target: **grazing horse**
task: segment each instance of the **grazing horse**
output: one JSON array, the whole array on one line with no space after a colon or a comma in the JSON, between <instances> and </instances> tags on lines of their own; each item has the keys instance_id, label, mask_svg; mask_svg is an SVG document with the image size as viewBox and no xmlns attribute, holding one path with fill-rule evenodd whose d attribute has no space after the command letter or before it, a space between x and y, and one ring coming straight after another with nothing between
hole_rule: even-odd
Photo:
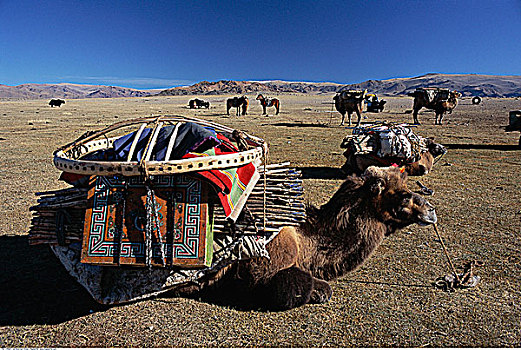
<instances>
[{"instance_id":1,"label":"grazing horse","mask_svg":"<svg viewBox=\"0 0 521 350\"><path fill-rule=\"evenodd\" d=\"M277 98L267 99L261 94L259 94L256 99L257 100L259 100L263 108L263 115L267 114L266 113L266 107L270 107L274 106L276 109L276 113L278 116L279 112L280 102Z\"/></svg>"},{"instance_id":2,"label":"grazing horse","mask_svg":"<svg viewBox=\"0 0 521 350\"><path fill-rule=\"evenodd\" d=\"M240 108L242 105L242 114L243 116L247 114L247 110L249 102L248 98L245 96L240 96L242 97L237 97L231 98L227 100L227 115L229 115L229 111L231 107L236 107L236 114L238 117L241 113L240 112Z\"/></svg>"},{"instance_id":3,"label":"grazing horse","mask_svg":"<svg viewBox=\"0 0 521 350\"><path fill-rule=\"evenodd\" d=\"M203 108L208 108L210 107L210 103L206 101L202 100L195 98L197 99L190 100L189 103L189 108L191 109L200 108L205 107Z\"/></svg>"}]
</instances>

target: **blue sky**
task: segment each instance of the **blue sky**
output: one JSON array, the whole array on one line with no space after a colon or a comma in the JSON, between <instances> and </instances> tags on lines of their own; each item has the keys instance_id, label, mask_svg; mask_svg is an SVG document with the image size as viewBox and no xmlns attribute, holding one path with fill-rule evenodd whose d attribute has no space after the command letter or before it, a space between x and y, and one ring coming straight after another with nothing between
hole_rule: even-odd
<instances>
[{"instance_id":1,"label":"blue sky","mask_svg":"<svg viewBox=\"0 0 521 350\"><path fill-rule=\"evenodd\" d=\"M521 0L417 1L299 1L295 0L265 1L136 1L130 0L90 1L54 1L0 0L0 84L15 85L26 83L58 83L62 82L113 85L137 88L164 88L207 80L258 80L323 81L354 83L372 79L415 76L431 72L521 75Z\"/></svg>"}]
</instances>

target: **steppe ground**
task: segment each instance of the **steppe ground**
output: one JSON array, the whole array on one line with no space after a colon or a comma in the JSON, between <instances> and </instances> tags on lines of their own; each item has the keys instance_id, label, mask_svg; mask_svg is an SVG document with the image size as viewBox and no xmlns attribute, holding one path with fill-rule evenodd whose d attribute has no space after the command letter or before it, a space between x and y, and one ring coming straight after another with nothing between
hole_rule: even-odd
<instances>
[{"instance_id":1,"label":"steppe ground","mask_svg":"<svg viewBox=\"0 0 521 350\"><path fill-rule=\"evenodd\" d=\"M0 187L3 199L0 206L0 347L381 347L521 347L521 150L517 149L519 132L506 133L501 127L508 123L508 110L521 109L521 99L484 99L481 105L474 106L466 97L441 126L434 126L434 113L424 110L419 115L422 125L414 129L420 135L433 137L450 148L448 153L424 178L409 178L409 188L417 190L416 179L436 191L429 199L437 208L441 233L457 267L472 259L483 260L484 266L476 270L482 281L476 288L446 292L432 287L432 281L450 272L443 251L431 227L411 226L387 238L375 254L362 268L332 283L334 294L330 302L322 305L309 305L285 312L242 311L194 299L160 298L114 307L102 307L91 300L89 296L64 270L46 246L28 246L27 237L31 216L28 208L36 203L35 192L65 187L58 181L59 171L52 165L52 151L82 134L125 119L160 114L174 114L195 116L224 124L264 138L270 143L270 162L288 161L303 170L306 200L318 206L329 198L342 181L338 170L344 161L340 141L351 130L339 126L339 113L329 113L333 95L280 95L282 109L280 115L261 116L261 107L251 93L249 114L244 117L226 116L224 105L227 96L202 97L212 103L209 110L189 110L186 103L193 96L70 100L60 108L50 108L46 100L0 101ZM409 123L413 116L404 112L412 107L412 99L407 97L389 97L384 113L364 113L364 122L380 120Z\"/></svg>"}]
</instances>

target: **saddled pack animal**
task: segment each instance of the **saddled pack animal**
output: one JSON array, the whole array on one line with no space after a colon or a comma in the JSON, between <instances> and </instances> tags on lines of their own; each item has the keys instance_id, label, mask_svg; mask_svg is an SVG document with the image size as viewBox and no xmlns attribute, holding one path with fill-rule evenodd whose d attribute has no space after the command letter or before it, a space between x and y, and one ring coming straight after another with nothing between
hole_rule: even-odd
<instances>
[{"instance_id":1,"label":"saddled pack animal","mask_svg":"<svg viewBox=\"0 0 521 350\"><path fill-rule=\"evenodd\" d=\"M279 114L280 102L277 98L266 98L261 94L259 94L256 98L256 100L259 100L263 109L263 115L267 114L266 113L266 108L268 107L272 107L272 106L276 108L276 112L277 116Z\"/></svg>"},{"instance_id":2,"label":"saddled pack animal","mask_svg":"<svg viewBox=\"0 0 521 350\"><path fill-rule=\"evenodd\" d=\"M460 93L456 91L452 91L448 89L432 88L418 88L413 92L408 94L408 96L414 97L413 108L413 124L420 124L418 120L418 113L421 108L431 109L435 111L435 125L442 125L442 121L445 113L447 112L450 114L457 105L458 101L457 99L461 97Z\"/></svg>"},{"instance_id":3,"label":"saddled pack animal","mask_svg":"<svg viewBox=\"0 0 521 350\"><path fill-rule=\"evenodd\" d=\"M51 107L58 106L56 107L61 107L62 104L65 104L65 101L61 99L51 99L49 103L49 104Z\"/></svg>"},{"instance_id":4,"label":"saddled pack animal","mask_svg":"<svg viewBox=\"0 0 521 350\"><path fill-rule=\"evenodd\" d=\"M345 115L347 112L348 116L348 125L351 126L351 115L354 111L357 115L358 119L356 127L360 125L364 99L367 92L367 90L362 91L356 90L345 90L337 93L334 97L335 107L338 112L342 115L342 120L340 125L344 125Z\"/></svg>"},{"instance_id":5,"label":"saddled pack animal","mask_svg":"<svg viewBox=\"0 0 521 350\"><path fill-rule=\"evenodd\" d=\"M413 133L412 130L404 125L397 125L383 123L370 126L359 130L352 135L346 136L339 147L347 149L343 154L346 158L346 162L341 169L346 174L361 174L370 166L376 166L385 167L393 165L403 167L409 175L418 176L424 175L430 172L434 163L434 159L443 155L447 152L446 148L442 145L434 142L433 138L425 138Z\"/></svg>"},{"instance_id":6,"label":"saddled pack animal","mask_svg":"<svg viewBox=\"0 0 521 350\"><path fill-rule=\"evenodd\" d=\"M196 98L189 101L189 107L190 109L201 108L208 108L210 107L210 103L206 101L202 100Z\"/></svg>"},{"instance_id":7,"label":"saddled pack animal","mask_svg":"<svg viewBox=\"0 0 521 350\"><path fill-rule=\"evenodd\" d=\"M38 213L29 237L34 244L48 243L68 271L100 302L111 304L135 300L169 290L185 295L192 295L213 289L211 293L251 297L260 307L275 310L290 309L310 302L323 303L330 299L333 291L327 282L354 270L370 257L386 236L410 224L431 224L436 222L436 211L425 199L406 188L406 173L395 167L384 168L370 167L360 176L348 177L328 203L319 208L296 205L288 212L283 204L273 200L292 198L292 204L300 204L296 199L287 194L286 187L273 184L268 187L273 196L266 196L266 181L284 179L294 193L300 193L298 176L294 171L282 173L275 168L276 179L265 176L264 189L255 190L256 183L252 183L251 198L258 196L242 214L233 213L231 202L246 199L226 197L233 189L233 183L229 184L227 192L217 192L222 209L231 220L239 219L229 236L223 230L229 222L223 215L213 230L221 230L213 252L214 262L209 262L210 240L202 237L196 251L181 249L181 256L174 256L174 235L169 233L168 227L175 228L176 234L193 237L192 222L184 220L187 206L194 198L202 203L199 209L210 208L202 202L212 192L203 185L190 185L192 195L177 195L178 185L191 183L184 177L150 178L146 183L138 177L91 175L90 171L118 173L119 165L126 164L121 170L129 173L144 168L152 175L175 169L209 168L218 162L235 163L259 160L267 146L264 140L234 130L232 136L255 148L239 152L228 152L235 149L225 134L217 134L216 128L229 133L229 128L205 121L175 116L154 118L143 118L119 123L80 138L55 152L54 163L73 185L83 177L89 181L88 192L78 188L46 194L40 203L32 209ZM261 233L261 225L273 227L274 235L260 247L231 244L227 253L226 242L233 243L239 231L255 227L243 240ZM209 154L224 152L223 156L183 157L172 163L171 153L187 155L187 140L198 147L210 147ZM255 165L247 162L238 177L243 185L255 176ZM127 135L107 138L107 133L132 125L140 125L139 129ZM232 182L227 174L213 172L207 179L215 179L219 190L224 182ZM171 269L174 258L185 260L193 256L191 268ZM272 218L257 227L254 222L264 215L269 215L283 224L275 229ZM97 237L107 242L107 255L99 254L99 245L89 237ZM196 232L205 236L209 231L203 215ZM129 243L138 243L142 248L141 254L122 248ZM60 210L71 205L85 208L85 214ZM276 211L257 204L276 203ZM95 245L80 245L84 238ZM108 264L104 268L93 266L101 263ZM88 150L101 145L93 154ZM99 207L106 215L98 215ZM61 199L52 194L62 193Z\"/></svg>"},{"instance_id":8,"label":"saddled pack animal","mask_svg":"<svg viewBox=\"0 0 521 350\"><path fill-rule=\"evenodd\" d=\"M403 166L408 175L415 176L420 176L428 174L432 169L435 159L441 156L447 152L446 148L442 145L434 142L432 139L428 138L426 141L427 150L421 153L418 160L411 162L409 162L401 158L383 158L379 157L374 154L356 154L351 151L344 152L344 156L346 157L346 161L341 169L346 174L359 174L369 167L374 166L386 167L395 164L399 166Z\"/></svg>"},{"instance_id":9,"label":"saddled pack animal","mask_svg":"<svg viewBox=\"0 0 521 350\"><path fill-rule=\"evenodd\" d=\"M235 97L228 99L227 100L227 115L229 115L229 111L231 107L235 107L236 109L236 115L238 116L242 114L243 116L247 114L247 110L249 102L248 98L246 96L242 96L240 97ZM241 110L241 106L242 108L242 113Z\"/></svg>"},{"instance_id":10,"label":"saddled pack animal","mask_svg":"<svg viewBox=\"0 0 521 350\"><path fill-rule=\"evenodd\" d=\"M273 310L282 310L294 308L309 303L325 303L332 297L332 289L326 281L333 280L354 270L366 261L374 252L386 236L413 223L423 225L434 224L437 220L435 209L429 202L419 195L410 191L406 184L407 174L396 167L382 168L370 167L360 176L348 177L329 201L319 208L309 206L307 220L298 227L285 227L267 246L270 258L258 258L237 262L221 270L214 276L198 285L190 285L177 292L183 295L190 294L214 285L212 292L236 300L246 297L263 308Z\"/></svg>"}]
</instances>

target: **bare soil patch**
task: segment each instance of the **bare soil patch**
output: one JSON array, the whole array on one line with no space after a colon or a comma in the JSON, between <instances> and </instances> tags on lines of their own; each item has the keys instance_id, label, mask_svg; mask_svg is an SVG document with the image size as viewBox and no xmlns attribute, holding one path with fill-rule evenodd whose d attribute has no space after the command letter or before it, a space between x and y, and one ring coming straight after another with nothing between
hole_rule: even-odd
<instances>
[{"instance_id":1,"label":"bare soil patch","mask_svg":"<svg viewBox=\"0 0 521 350\"><path fill-rule=\"evenodd\" d=\"M423 109L418 116L422 125L414 129L422 136L434 136L438 142L449 146L449 152L434 168L432 173L418 179L437 192L428 200L437 207L439 226L456 266L471 259L481 260L486 264L477 271L483 280L476 288L447 293L433 287L432 282L449 271L440 245L431 227L412 226L389 237L362 268L332 283L334 294L330 302L323 305L309 305L285 312L242 311L194 299L160 298L114 307L101 307L68 275L46 246L27 246L27 236L31 215L28 208L35 204L35 192L65 187L58 181L59 171L52 165L52 151L81 135L84 131L98 129L124 119L161 114L175 114L199 117L237 128L266 139L270 145L270 162L289 161L303 170L306 200L315 205L323 204L342 182L339 170L345 159L339 146L342 139L351 130L338 126L341 117L337 112L329 113L333 94L315 95L288 94L279 96L282 111L278 116L268 107L269 116L262 116L262 107L250 96L250 111L246 117L226 116L224 102L229 96L210 96L210 110L189 110L187 104L191 96L69 100L60 108L50 108L47 100L0 102L0 160L0 190L4 199L0 204L0 347L196 347L421 347L521 347L521 279L521 151L517 147L520 132L505 133L501 126L508 124L508 110L521 109L521 99L484 99L481 105L472 105L469 98L464 98L442 126L434 126L434 113ZM412 115L403 113L412 107L412 97L389 97L384 113L364 113L363 122L375 121L412 122ZM415 191L417 178L410 178L409 187Z\"/></svg>"}]
</instances>

